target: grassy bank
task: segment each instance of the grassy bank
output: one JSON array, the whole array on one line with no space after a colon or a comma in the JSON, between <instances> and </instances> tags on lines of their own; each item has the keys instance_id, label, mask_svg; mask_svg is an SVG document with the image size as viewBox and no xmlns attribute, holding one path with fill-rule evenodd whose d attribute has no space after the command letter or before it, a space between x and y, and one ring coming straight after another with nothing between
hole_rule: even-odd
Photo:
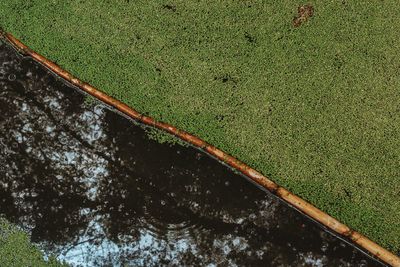
<instances>
[{"instance_id":1,"label":"grassy bank","mask_svg":"<svg viewBox=\"0 0 400 267\"><path fill-rule=\"evenodd\" d=\"M301 2L297 1L172 1L30 1L2 0L0 4L0 25L40 53L51 59L77 76L143 112L193 133L242 160L340 220L396 253L400 252L400 37L398 16L400 9L397 1L313 1L314 17L296 29L291 24Z\"/></svg>"}]
</instances>

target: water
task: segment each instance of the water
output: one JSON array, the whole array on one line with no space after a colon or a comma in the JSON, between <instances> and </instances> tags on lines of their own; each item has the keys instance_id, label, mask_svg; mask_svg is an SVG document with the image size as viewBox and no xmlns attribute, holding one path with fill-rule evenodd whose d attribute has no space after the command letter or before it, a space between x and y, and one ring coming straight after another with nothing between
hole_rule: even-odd
<instances>
[{"instance_id":1,"label":"water","mask_svg":"<svg viewBox=\"0 0 400 267\"><path fill-rule=\"evenodd\" d=\"M263 191L232 170L195 148L176 145L161 144L147 137L145 129L100 103L88 102L80 91L64 82L30 59L21 57L5 43L0 46L0 213L30 233L32 242L36 243L47 255L53 254L73 266L150 266L173 265L233 266L380 266L379 262L338 238L267 192Z\"/></svg>"}]
</instances>

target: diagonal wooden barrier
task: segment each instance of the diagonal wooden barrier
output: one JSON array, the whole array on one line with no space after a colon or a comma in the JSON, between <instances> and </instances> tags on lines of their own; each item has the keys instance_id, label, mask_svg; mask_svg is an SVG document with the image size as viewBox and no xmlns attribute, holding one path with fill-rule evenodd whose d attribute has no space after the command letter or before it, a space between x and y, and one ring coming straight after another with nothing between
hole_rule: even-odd
<instances>
[{"instance_id":1,"label":"diagonal wooden barrier","mask_svg":"<svg viewBox=\"0 0 400 267\"><path fill-rule=\"evenodd\" d=\"M131 118L147 125L155 127L172 134L196 147L205 151L209 154L242 173L257 184L268 190L297 209L328 228L346 240L350 241L359 247L390 266L400 267L400 258L389 251L380 246L363 235L355 231L296 195L283 188L268 178L237 159L233 157L193 135L166 123L156 121L152 118L141 114L132 108L108 95L87 83L83 82L71 74L43 56L35 52L29 48L11 34L5 32L0 29L0 37L10 43L23 54L31 57L58 75L92 96L113 107Z\"/></svg>"}]
</instances>

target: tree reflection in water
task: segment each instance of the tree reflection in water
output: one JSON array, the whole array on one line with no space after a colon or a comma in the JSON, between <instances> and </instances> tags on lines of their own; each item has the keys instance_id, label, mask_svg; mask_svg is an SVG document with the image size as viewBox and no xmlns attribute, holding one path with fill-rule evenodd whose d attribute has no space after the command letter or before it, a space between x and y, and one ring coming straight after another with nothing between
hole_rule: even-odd
<instances>
[{"instance_id":1,"label":"tree reflection in water","mask_svg":"<svg viewBox=\"0 0 400 267\"><path fill-rule=\"evenodd\" d=\"M351 266L377 263L354 248L336 238L215 160L191 147L161 144L148 139L144 129L102 105L85 102L84 97L78 90L65 83L28 58L23 58L5 44L0 44L0 212L8 219L31 233L32 241L36 243L48 254L55 253L59 259L78 266L164 265L319 265L323 264Z\"/></svg>"}]
</instances>

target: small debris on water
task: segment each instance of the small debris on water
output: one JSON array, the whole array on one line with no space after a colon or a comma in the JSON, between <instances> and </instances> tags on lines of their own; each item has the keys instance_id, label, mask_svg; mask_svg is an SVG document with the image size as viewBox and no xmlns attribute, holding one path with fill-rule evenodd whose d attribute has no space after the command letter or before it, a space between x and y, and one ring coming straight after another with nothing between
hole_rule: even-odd
<instances>
[{"instance_id":1,"label":"small debris on water","mask_svg":"<svg viewBox=\"0 0 400 267\"><path fill-rule=\"evenodd\" d=\"M176 6L169 4L165 4L167 5L163 5L163 8L171 11L174 12L176 11Z\"/></svg>"},{"instance_id":2,"label":"small debris on water","mask_svg":"<svg viewBox=\"0 0 400 267\"><path fill-rule=\"evenodd\" d=\"M294 27L298 27L302 25L304 23L311 17L313 16L314 12L314 8L312 5L308 4L307 5L303 5L298 7L298 13L297 17L294 18L292 23Z\"/></svg>"}]
</instances>

